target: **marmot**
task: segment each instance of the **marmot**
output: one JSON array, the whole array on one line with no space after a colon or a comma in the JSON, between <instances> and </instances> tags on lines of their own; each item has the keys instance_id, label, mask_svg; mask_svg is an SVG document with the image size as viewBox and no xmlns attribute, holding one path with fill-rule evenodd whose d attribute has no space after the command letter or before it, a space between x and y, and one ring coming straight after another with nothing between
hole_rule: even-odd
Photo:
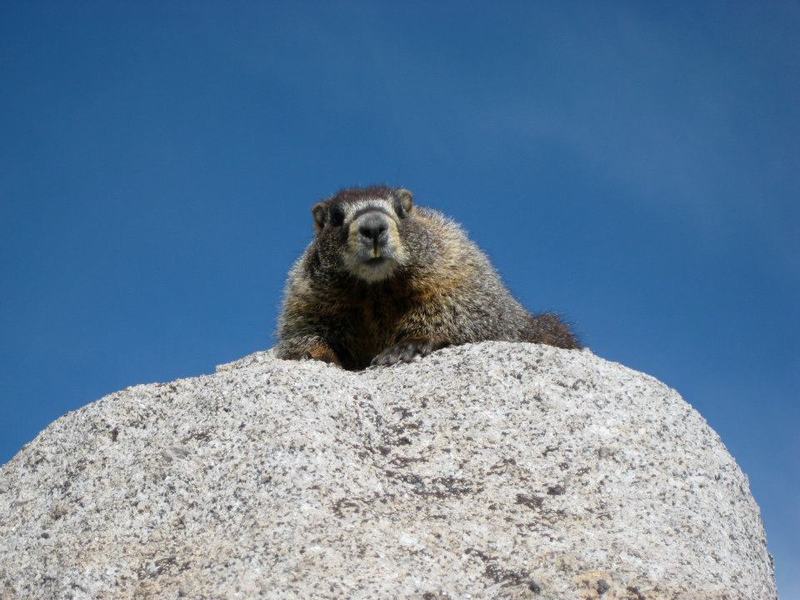
<instances>
[{"instance_id":1,"label":"marmot","mask_svg":"<svg viewBox=\"0 0 800 600\"><path fill-rule=\"evenodd\" d=\"M348 370L406 362L445 346L490 340L543 343L563 348L581 348L577 338L557 315L548 313L533 315L526 311L507 289L484 253L468 238L460 226L434 210L414 205L411 191L383 186L346 189L312 207L316 236L289 273L278 331L277 357L287 359L312 358L334 363Z\"/></svg>"}]
</instances>

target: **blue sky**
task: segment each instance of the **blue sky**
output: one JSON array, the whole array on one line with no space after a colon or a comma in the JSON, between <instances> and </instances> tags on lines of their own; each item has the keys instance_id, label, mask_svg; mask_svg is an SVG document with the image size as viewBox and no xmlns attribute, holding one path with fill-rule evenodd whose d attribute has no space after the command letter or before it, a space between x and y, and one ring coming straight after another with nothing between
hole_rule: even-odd
<instances>
[{"instance_id":1,"label":"blue sky","mask_svg":"<svg viewBox=\"0 0 800 600\"><path fill-rule=\"evenodd\" d=\"M438 208L461 222L491 257L516 295L533 310L556 309L566 314L596 354L652 374L674 387L705 416L746 471L762 510L783 598L800 597L800 584L789 568L800 563L800 169L800 4L775 2L638 3L377 3L3 2L0 6L0 432L0 462L6 461L53 419L119 388L208 372L216 365L270 345L286 271L312 234L310 205L343 186L384 182L414 189L418 202Z\"/></svg>"}]
</instances>

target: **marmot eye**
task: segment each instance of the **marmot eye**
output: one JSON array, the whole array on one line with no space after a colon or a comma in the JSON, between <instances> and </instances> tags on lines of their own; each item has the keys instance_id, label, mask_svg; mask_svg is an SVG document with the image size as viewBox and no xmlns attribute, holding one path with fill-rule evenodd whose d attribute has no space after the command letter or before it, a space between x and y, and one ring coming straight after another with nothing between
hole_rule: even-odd
<instances>
[{"instance_id":1,"label":"marmot eye","mask_svg":"<svg viewBox=\"0 0 800 600\"><path fill-rule=\"evenodd\" d=\"M330 224L337 227L342 225L345 217L344 212L342 208L338 206L333 206L330 211Z\"/></svg>"}]
</instances>

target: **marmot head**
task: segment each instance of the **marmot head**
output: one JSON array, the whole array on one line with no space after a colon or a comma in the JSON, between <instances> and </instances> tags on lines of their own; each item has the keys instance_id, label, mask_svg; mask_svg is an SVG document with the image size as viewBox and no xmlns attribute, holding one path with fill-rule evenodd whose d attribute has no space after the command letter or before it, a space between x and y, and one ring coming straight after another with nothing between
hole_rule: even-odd
<instances>
[{"instance_id":1,"label":"marmot head","mask_svg":"<svg viewBox=\"0 0 800 600\"><path fill-rule=\"evenodd\" d=\"M402 232L406 221L413 213L413 195L407 189L378 186L364 188L352 188L340 191L332 197L315 205L312 210L316 229L316 245L324 268L343 271L369 283L379 282L389 278L410 259L402 239Z\"/></svg>"}]
</instances>

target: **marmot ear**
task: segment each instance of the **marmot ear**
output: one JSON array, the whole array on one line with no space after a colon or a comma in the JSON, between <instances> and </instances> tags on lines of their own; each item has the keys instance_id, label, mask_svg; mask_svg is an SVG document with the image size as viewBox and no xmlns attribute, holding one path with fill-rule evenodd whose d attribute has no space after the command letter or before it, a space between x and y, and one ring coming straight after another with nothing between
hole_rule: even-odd
<instances>
[{"instance_id":1,"label":"marmot ear","mask_svg":"<svg viewBox=\"0 0 800 600\"><path fill-rule=\"evenodd\" d=\"M318 232L324 227L327 217L327 208L324 202L321 202L313 206L312 210L312 214L315 222L315 227Z\"/></svg>"},{"instance_id":2,"label":"marmot ear","mask_svg":"<svg viewBox=\"0 0 800 600\"><path fill-rule=\"evenodd\" d=\"M404 217L411 213L413 205L413 196L412 192L404 188L395 190L394 195L396 200L395 205L395 209L399 217Z\"/></svg>"}]
</instances>

